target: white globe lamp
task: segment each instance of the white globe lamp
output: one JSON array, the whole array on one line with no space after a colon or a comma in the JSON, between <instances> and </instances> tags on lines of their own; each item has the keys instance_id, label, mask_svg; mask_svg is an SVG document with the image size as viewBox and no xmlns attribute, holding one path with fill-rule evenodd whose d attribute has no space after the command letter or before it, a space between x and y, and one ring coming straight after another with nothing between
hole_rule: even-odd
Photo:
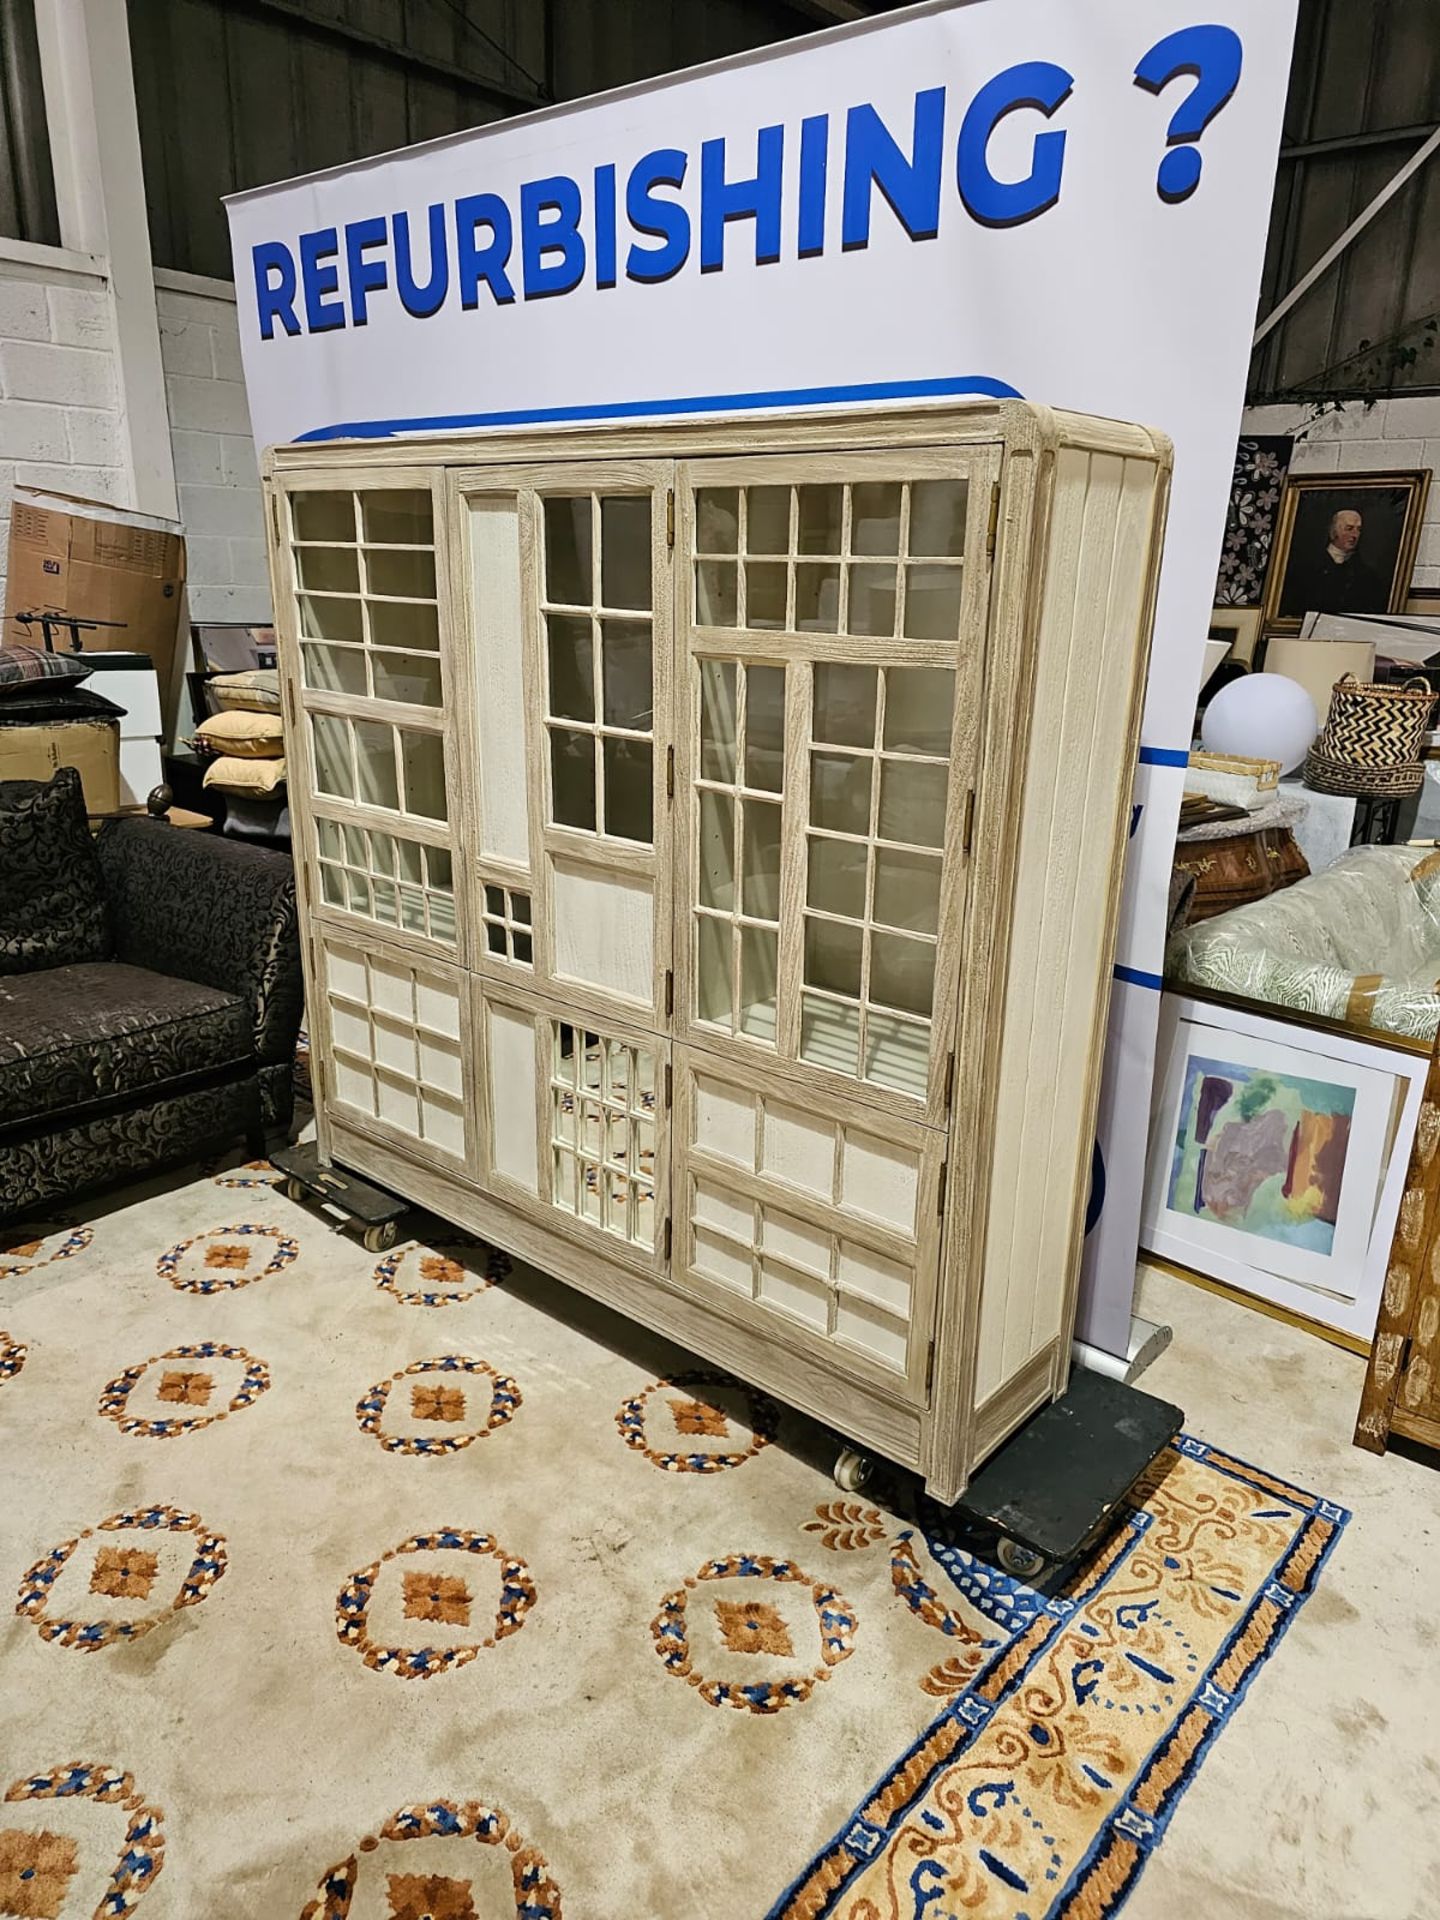
<instances>
[{"instance_id":1,"label":"white globe lamp","mask_svg":"<svg viewBox=\"0 0 1440 1920\"><path fill-rule=\"evenodd\" d=\"M1204 748L1214 753L1278 761L1284 774L1299 766L1320 730L1320 719L1310 694L1298 683L1281 674L1265 673L1241 675L1221 689L1207 706L1201 728Z\"/></svg>"}]
</instances>

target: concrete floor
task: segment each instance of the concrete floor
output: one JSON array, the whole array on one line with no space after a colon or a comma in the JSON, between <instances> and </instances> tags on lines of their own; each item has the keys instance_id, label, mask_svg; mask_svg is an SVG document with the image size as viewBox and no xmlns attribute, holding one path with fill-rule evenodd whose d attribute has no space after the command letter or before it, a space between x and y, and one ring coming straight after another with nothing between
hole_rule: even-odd
<instances>
[{"instance_id":1,"label":"concrete floor","mask_svg":"<svg viewBox=\"0 0 1440 1920\"><path fill-rule=\"evenodd\" d=\"M1143 1273L1136 1311L1174 1328L1174 1343L1138 1384L1183 1406L1187 1430L1351 1509L1352 1518L1320 1582L1201 1767L1124 1914L1130 1920L1440 1920L1440 1466L1418 1453L1377 1458L1350 1445L1365 1362L1308 1335L1152 1269Z\"/></svg>"}]
</instances>

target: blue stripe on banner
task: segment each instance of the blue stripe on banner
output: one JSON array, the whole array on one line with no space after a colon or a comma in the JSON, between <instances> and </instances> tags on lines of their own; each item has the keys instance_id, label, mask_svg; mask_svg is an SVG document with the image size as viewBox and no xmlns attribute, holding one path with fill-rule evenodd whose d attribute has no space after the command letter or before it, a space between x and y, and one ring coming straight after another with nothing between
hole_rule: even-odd
<instances>
[{"instance_id":1,"label":"blue stripe on banner","mask_svg":"<svg viewBox=\"0 0 1440 1920\"><path fill-rule=\"evenodd\" d=\"M1147 988L1158 992L1163 990L1164 983L1162 975L1152 973L1116 963L1113 969L1114 978L1124 983Z\"/></svg>"},{"instance_id":2,"label":"blue stripe on banner","mask_svg":"<svg viewBox=\"0 0 1440 1920\"><path fill-rule=\"evenodd\" d=\"M1022 397L1012 385L986 376L955 377L604 403L466 414L344 422L314 429L298 436L301 441L314 442L353 437L381 437L403 433L622 419L645 415L670 415L818 405L849 402L973 395L998 399Z\"/></svg>"},{"instance_id":3,"label":"blue stripe on banner","mask_svg":"<svg viewBox=\"0 0 1440 1920\"><path fill-rule=\"evenodd\" d=\"M1185 767L1189 765L1190 755L1188 750L1147 747L1142 746L1139 755L1139 764L1146 765Z\"/></svg>"}]
</instances>

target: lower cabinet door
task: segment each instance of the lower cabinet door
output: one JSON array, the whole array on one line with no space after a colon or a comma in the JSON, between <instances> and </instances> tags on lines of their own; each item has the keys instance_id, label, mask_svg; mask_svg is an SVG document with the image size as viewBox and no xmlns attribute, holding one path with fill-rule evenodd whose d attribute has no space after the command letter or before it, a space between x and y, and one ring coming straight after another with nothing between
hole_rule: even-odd
<instances>
[{"instance_id":1,"label":"lower cabinet door","mask_svg":"<svg viewBox=\"0 0 1440 1920\"><path fill-rule=\"evenodd\" d=\"M477 982L482 1059L481 1181L491 1191L608 1255L653 1272L663 1264L668 1178L666 1112L669 1047L654 1036L500 987L488 979Z\"/></svg>"},{"instance_id":2,"label":"lower cabinet door","mask_svg":"<svg viewBox=\"0 0 1440 1920\"><path fill-rule=\"evenodd\" d=\"M675 1080L672 1283L776 1342L909 1404L925 1404L935 1312L943 1135L928 1127L865 1111L848 1100L770 1086L759 1092L732 1063L695 1048L676 1048Z\"/></svg>"},{"instance_id":3,"label":"lower cabinet door","mask_svg":"<svg viewBox=\"0 0 1440 1920\"><path fill-rule=\"evenodd\" d=\"M317 941L322 1030L320 1057L328 1104L338 1117L448 1170L465 1172L469 1165L467 1063L470 1052L462 977L458 969L439 960L412 958L369 942L361 945L326 929Z\"/></svg>"}]
</instances>

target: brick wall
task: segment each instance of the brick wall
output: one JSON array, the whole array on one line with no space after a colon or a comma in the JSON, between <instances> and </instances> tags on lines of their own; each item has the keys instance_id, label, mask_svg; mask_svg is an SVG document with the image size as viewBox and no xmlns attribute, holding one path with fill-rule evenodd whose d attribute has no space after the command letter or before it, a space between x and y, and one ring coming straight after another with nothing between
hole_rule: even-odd
<instances>
[{"instance_id":1,"label":"brick wall","mask_svg":"<svg viewBox=\"0 0 1440 1920\"><path fill-rule=\"evenodd\" d=\"M132 499L121 436L108 289L103 277L53 264L41 266L0 258L0 598L3 594L12 486L33 485L127 505Z\"/></svg>"},{"instance_id":2,"label":"brick wall","mask_svg":"<svg viewBox=\"0 0 1440 1920\"><path fill-rule=\"evenodd\" d=\"M1297 474L1440 467L1440 397L1416 396L1382 400L1369 410L1355 402L1313 424L1297 446L1291 470ZM1431 487L1412 585L1416 587L1440 589L1440 480ZM1299 432L1308 411L1302 407L1265 406L1246 410L1241 431L1246 434L1282 434Z\"/></svg>"},{"instance_id":3,"label":"brick wall","mask_svg":"<svg viewBox=\"0 0 1440 1920\"><path fill-rule=\"evenodd\" d=\"M194 621L270 623L271 609L259 480L242 378L234 292L224 283L170 272L157 272L157 303L180 515L186 533L191 617Z\"/></svg>"}]
</instances>

